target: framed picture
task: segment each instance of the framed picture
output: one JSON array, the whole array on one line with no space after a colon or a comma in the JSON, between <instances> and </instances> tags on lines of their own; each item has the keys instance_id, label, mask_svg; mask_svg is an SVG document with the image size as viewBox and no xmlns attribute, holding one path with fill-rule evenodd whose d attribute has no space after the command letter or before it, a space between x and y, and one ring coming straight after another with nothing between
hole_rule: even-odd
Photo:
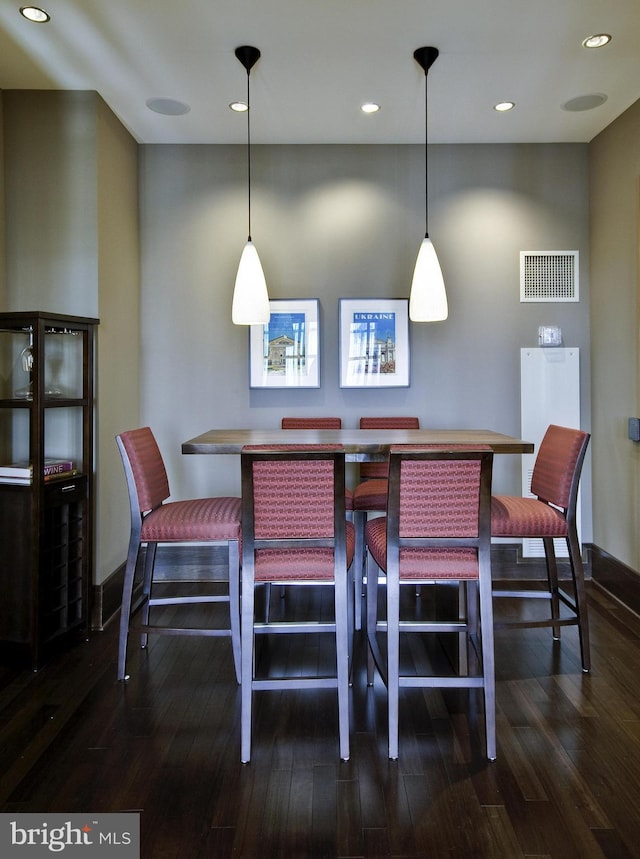
<instances>
[{"instance_id":1,"label":"framed picture","mask_svg":"<svg viewBox=\"0 0 640 859\"><path fill-rule=\"evenodd\" d=\"M270 319L268 324L250 326L250 388L311 388L320 386L319 356L319 303L317 299L301 300L270 300Z\"/></svg>"},{"instance_id":2,"label":"framed picture","mask_svg":"<svg viewBox=\"0 0 640 859\"><path fill-rule=\"evenodd\" d=\"M340 299L340 386L361 388L408 387L409 381L408 299Z\"/></svg>"}]
</instances>

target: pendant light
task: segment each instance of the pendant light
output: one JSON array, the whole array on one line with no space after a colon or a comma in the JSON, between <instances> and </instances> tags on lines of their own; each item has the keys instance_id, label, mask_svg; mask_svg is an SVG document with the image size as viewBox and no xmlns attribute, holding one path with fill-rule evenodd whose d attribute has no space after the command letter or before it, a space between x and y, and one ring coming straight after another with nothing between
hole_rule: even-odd
<instances>
[{"instance_id":1,"label":"pendant light","mask_svg":"<svg viewBox=\"0 0 640 859\"><path fill-rule=\"evenodd\" d=\"M240 325L267 324L270 318L269 300L265 278L257 251L251 237L251 147L250 124L250 71L261 55L257 48L250 46L242 46L235 49L235 55L247 71L247 175L248 197L248 238L241 256L235 282L232 306L232 323Z\"/></svg>"},{"instance_id":2,"label":"pendant light","mask_svg":"<svg viewBox=\"0 0 640 859\"><path fill-rule=\"evenodd\" d=\"M409 318L415 322L427 322L442 321L448 318L448 305L444 281L436 252L428 232L428 115L427 78L428 70L439 55L438 49L433 47L423 47L414 51L414 58L423 69L425 74L425 236L420 246L414 270L409 303Z\"/></svg>"}]
</instances>

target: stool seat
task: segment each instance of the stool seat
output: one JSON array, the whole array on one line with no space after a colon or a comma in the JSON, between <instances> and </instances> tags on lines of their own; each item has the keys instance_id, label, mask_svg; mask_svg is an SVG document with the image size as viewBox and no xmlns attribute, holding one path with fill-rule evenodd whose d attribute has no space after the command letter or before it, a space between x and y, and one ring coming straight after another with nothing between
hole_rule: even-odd
<instances>
[{"instance_id":1,"label":"stool seat","mask_svg":"<svg viewBox=\"0 0 640 859\"><path fill-rule=\"evenodd\" d=\"M386 478L375 478L359 483L353 491L353 507L354 511L367 511L382 512L386 511L387 503L388 480ZM388 472L388 467L387 462L383 464Z\"/></svg>"},{"instance_id":2,"label":"stool seat","mask_svg":"<svg viewBox=\"0 0 640 859\"><path fill-rule=\"evenodd\" d=\"M165 503L151 512L142 520L141 541L166 542L185 542L237 540L240 538L241 503L240 497L219 497L188 500Z\"/></svg>"},{"instance_id":3,"label":"stool seat","mask_svg":"<svg viewBox=\"0 0 640 859\"><path fill-rule=\"evenodd\" d=\"M508 537L566 537L568 530L567 522L561 511L535 498L496 495L492 499L491 512L493 536Z\"/></svg>"}]
</instances>

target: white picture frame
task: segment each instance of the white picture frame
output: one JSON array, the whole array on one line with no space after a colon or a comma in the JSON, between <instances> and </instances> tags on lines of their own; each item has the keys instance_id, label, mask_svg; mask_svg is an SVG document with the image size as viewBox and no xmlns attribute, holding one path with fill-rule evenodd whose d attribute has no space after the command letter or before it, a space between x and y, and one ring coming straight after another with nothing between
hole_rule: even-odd
<instances>
[{"instance_id":1,"label":"white picture frame","mask_svg":"<svg viewBox=\"0 0 640 859\"><path fill-rule=\"evenodd\" d=\"M270 300L270 320L267 324L250 326L249 337L249 367L251 388L320 388L319 303L318 299L304 299L282 300Z\"/></svg>"},{"instance_id":2,"label":"white picture frame","mask_svg":"<svg viewBox=\"0 0 640 859\"><path fill-rule=\"evenodd\" d=\"M410 383L410 365L408 299L340 299L339 327L340 365L340 388L373 388L408 387Z\"/></svg>"}]
</instances>

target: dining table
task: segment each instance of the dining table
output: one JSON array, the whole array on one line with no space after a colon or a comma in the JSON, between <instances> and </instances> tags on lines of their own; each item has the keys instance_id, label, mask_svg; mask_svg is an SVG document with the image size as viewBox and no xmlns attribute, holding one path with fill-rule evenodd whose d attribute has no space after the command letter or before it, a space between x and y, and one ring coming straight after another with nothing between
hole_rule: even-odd
<instances>
[{"instance_id":1,"label":"dining table","mask_svg":"<svg viewBox=\"0 0 640 859\"><path fill-rule=\"evenodd\" d=\"M480 445L490 447L495 454L525 454L534 452L534 443L522 439L488 429L361 429L357 428L327 429L290 429L272 428L218 429L213 428L182 443L182 454L241 455L244 446L263 445L308 445L317 444L340 445L345 449L345 460L351 462L386 461L392 445L449 445L474 447ZM361 601L356 598L356 628L360 629L361 613ZM356 596L362 592L362 576L358 576L354 584Z\"/></svg>"},{"instance_id":2,"label":"dining table","mask_svg":"<svg viewBox=\"0 0 640 859\"><path fill-rule=\"evenodd\" d=\"M355 428L331 429L288 429L252 428L248 429L210 429L182 443L182 454L240 454L245 445L331 444L344 446L346 460L351 462L374 461L385 461L391 445L447 445L466 446L487 445L497 454L525 454L534 452L534 443L491 430L481 429L359 429Z\"/></svg>"}]
</instances>

